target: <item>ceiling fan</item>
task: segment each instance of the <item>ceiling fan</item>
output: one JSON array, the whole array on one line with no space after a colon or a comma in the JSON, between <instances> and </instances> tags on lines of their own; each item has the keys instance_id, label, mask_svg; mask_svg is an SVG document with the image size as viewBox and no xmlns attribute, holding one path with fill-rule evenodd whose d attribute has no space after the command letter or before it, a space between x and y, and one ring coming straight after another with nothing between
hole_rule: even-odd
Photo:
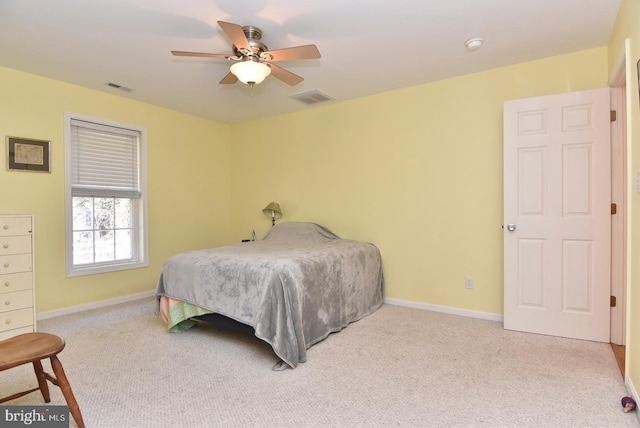
<instances>
[{"instance_id":1,"label":"ceiling fan","mask_svg":"<svg viewBox=\"0 0 640 428\"><path fill-rule=\"evenodd\" d=\"M172 55L179 56L218 58L236 61L231 67L229 73L218 83L223 84L235 84L238 80L250 86L261 83L269 74L292 86L302 82L303 78L273 63L277 61L283 61L320 58L320 53L315 45L306 45L269 51L266 45L260 41L263 32L258 28L253 26L243 26L218 20L218 23L233 44L234 53L230 55L224 54L205 53L176 51L171 51Z\"/></svg>"}]
</instances>

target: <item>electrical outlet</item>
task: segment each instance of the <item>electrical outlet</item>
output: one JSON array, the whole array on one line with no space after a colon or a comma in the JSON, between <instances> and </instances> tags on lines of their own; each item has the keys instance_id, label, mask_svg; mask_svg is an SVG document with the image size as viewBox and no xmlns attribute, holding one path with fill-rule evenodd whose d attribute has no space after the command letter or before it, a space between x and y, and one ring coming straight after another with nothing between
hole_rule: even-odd
<instances>
[{"instance_id":1,"label":"electrical outlet","mask_svg":"<svg viewBox=\"0 0 640 428\"><path fill-rule=\"evenodd\" d=\"M468 289L473 289L474 287L474 285L473 278L469 276L468 275L465 279L465 288Z\"/></svg>"}]
</instances>

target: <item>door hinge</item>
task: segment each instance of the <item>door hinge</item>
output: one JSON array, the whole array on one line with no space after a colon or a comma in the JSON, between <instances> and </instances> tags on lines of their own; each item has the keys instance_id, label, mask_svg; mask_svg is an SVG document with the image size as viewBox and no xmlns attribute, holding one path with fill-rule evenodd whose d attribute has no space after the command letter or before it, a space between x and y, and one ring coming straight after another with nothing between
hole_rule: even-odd
<instances>
[{"instance_id":1,"label":"door hinge","mask_svg":"<svg viewBox=\"0 0 640 428\"><path fill-rule=\"evenodd\" d=\"M611 203L611 214L613 215L617 214L617 204L615 203Z\"/></svg>"},{"instance_id":2,"label":"door hinge","mask_svg":"<svg viewBox=\"0 0 640 428\"><path fill-rule=\"evenodd\" d=\"M610 296L610 307L616 307L617 303L617 301L616 296Z\"/></svg>"},{"instance_id":3,"label":"door hinge","mask_svg":"<svg viewBox=\"0 0 640 428\"><path fill-rule=\"evenodd\" d=\"M611 110L610 113L610 122L615 122L617 119L617 114L616 110Z\"/></svg>"}]
</instances>

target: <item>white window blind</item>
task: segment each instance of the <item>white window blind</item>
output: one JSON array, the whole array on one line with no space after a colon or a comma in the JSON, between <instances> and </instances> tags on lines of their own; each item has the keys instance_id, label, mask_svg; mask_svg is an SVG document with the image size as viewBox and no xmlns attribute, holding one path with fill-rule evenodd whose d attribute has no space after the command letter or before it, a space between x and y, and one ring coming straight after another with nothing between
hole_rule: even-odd
<instances>
[{"instance_id":1,"label":"white window blind","mask_svg":"<svg viewBox=\"0 0 640 428\"><path fill-rule=\"evenodd\" d=\"M72 146L71 171L71 185L72 196L87 196L133 198L141 198L139 167L140 150L139 145L140 135L137 131L103 125L72 119L71 124L71 142Z\"/></svg>"}]
</instances>

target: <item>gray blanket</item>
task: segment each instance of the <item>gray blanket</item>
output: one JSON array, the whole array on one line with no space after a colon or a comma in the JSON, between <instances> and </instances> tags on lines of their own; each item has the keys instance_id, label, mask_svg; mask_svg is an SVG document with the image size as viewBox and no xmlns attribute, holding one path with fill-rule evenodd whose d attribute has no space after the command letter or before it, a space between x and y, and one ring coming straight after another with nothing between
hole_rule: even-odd
<instances>
[{"instance_id":1,"label":"gray blanket","mask_svg":"<svg viewBox=\"0 0 640 428\"><path fill-rule=\"evenodd\" d=\"M276 354L288 365L293 368L307 359L306 350L329 335L370 314L381 306L383 297L383 277L380 251L373 244L340 238L325 227L312 223L281 223L272 228L262 241L250 242L224 247L182 253L167 260L164 264L157 288L157 295L177 299L226 316L253 327L256 336L270 344Z\"/></svg>"}]
</instances>

